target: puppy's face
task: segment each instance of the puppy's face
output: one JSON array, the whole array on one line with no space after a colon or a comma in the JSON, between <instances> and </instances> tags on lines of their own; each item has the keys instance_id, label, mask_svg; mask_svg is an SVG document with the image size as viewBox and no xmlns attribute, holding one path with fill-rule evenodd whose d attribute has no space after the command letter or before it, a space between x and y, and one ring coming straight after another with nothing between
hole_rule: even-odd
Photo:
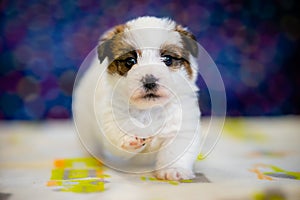
<instances>
[{"instance_id":1,"label":"puppy's face","mask_svg":"<svg viewBox=\"0 0 300 200\"><path fill-rule=\"evenodd\" d=\"M152 17L142 17L122 25L117 26L103 36L98 47L98 56L101 63L106 58L108 58L108 63L107 72L110 78L110 82L115 90L133 106L140 109L147 109L157 105L164 105L182 90L188 89L181 85L183 78L190 83L194 83L197 73L194 65L192 63L192 59L197 56L198 48L194 36L179 25L172 21L167 19L160 19Z\"/></svg>"}]
</instances>

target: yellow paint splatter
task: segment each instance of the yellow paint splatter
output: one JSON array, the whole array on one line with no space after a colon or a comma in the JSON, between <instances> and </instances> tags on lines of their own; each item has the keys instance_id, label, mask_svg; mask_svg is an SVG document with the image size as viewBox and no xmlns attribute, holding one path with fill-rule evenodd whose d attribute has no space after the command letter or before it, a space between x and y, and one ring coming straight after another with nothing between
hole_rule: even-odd
<instances>
[{"instance_id":1,"label":"yellow paint splatter","mask_svg":"<svg viewBox=\"0 0 300 200\"><path fill-rule=\"evenodd\" d=\"M104 167L100 162L93 158L75 158L71 159L63 159L55 160L54 163L55 169L52 170L51 177L49 181L47 182L47 186L56 188L56 190L66 192L86 193L95 192L100 192L105 190L105 182L108 182L104 179L111 177L108 175L103 173Z\"/></svg>"},{"instance_id":2,"label":"yellow paint splatter","mask_svg":"<svg viewBox=\"0 0 300 200\"><path fill-rule=\"evenodd\" d=\"M75 181L69 181L67 185L65 181L63 185L64 186L61 190L61 191L68 192L84 193L97 192L103 191L105 190L104 183L103 181L89 180L79 180Z\"/></svg>"},{"instance_id":3,"label":"yellow paint splatter","mask_svg":"<svg viewBox=\"0 0 300 200\"><path fill-rule=\"evenodd\" d=\"M167 183L173 185L179 185L181 183L191 183L194 181L190 180L182 180L178 181L164 180L158 179L154 177L147 177L143 176L139 178L143 181L147 181L147 180L155 182Z\"/></svg>"},{"instance_id":4,"label":"yellow paint splatter","mask_svg":"<svg viewBox=\"0 0 300 200\"><path fill-rule=\"evenodd\" d=\"M236 139L247 141L261 142L265 142L267 139L266 135L261 132L258 130L254 130L250 127L247 127L246 121L242 120L244 119L237 118L235 119L227 119L224 125L224 126L223 130L227 133L226 134Z\"/></svg>"},{"instance_id":5,"label":"yellow paint splatter","mask_svg":"<svg viewBox=\"0 0 300 200\"><path fill-rule=\"evenodd\" d=\"M205 159L204 155L201 153L197 156L197 161L200 161Z\"/></svg>"}]
</instances>

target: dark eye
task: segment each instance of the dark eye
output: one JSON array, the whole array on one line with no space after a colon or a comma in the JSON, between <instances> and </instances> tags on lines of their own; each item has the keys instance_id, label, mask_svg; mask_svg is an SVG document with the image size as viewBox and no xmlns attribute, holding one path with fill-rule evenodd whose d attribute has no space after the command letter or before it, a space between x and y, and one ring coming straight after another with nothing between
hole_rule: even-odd
<instances>
[{"instance_id":1,"label":"dark eye","mask_svg":"<svg viewBox=\"0 0 300 200\"><path fill-rule=\"evenodd\" d=\"M131 57L130 57L124 60L124 62L126 67L129 68L130 68L137 63L137 60L135 58Z\"/></svg>"},{"instance_id":2,"label":"dark eye","mask_svg":"<svg viewBox=\"0 0 300 200\"><path fill-rule=\"evenodd\" d=\"M167 55L163 56L162 55L162 60L166 65L167 66L171 66L173 62L173 58L171 56Z\"/></svg>"}]
</instances>

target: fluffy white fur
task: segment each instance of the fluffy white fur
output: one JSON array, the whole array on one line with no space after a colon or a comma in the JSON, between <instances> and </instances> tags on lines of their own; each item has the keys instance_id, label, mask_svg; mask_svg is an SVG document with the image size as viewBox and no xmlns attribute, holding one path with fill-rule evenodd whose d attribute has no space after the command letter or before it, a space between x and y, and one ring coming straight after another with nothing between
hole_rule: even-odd
<instances>
[{"instance_id":1,"label":"fluffy white fur","mask_svg":"<svg viewBox=\"0 0 300 200\"><path fill-rule=\"evenodd\" d=\"M110 63L107 57L101 64L96 57L75 88L73 103L74 118L78 132L88 150L104 161L108 165L118 169L124 166L124 171L132 171L130 165L143 165L147 163L154 166L146 169L154 169L157 177L161 179L176 180L194 178L193 164L199 152L200 134L199 128L200 112L196 95L197 87L195 83L197 72L197 66L194 57L189 54L188 60L193 70L193 78L188 78L186 70L182 67L176 70L169 69L162 61L159 48L166 44L173 44L183 48L183 43L179 32L174 31L176 23L168 19L161 19L153 17L143 17L127 22L122 38L128 44L140 51L137 60L137 64L130 69L124 77L117 74L109 74L106 69ZM159 87L155 92L161 97L154 99L147 99L141 98L145 93L141 79L150 74L158 79Z\"/></svg>"}]
</instances>

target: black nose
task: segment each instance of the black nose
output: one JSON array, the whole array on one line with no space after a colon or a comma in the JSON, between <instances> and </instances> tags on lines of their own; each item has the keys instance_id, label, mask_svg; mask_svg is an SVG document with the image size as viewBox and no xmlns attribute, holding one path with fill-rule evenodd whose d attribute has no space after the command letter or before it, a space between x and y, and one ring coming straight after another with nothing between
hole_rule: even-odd
<instances>
[{"instance_id":1,"label":"black nose","mask_svg":"<svg viewBox=\"0 0 300 200\"><path fill-rule=\"evenodd\" d=\"M153 89L157 86L156 83L145 83L144 86L146 89L152 90Z\"/></svg>"},{"instance_id":2,"label":"black nose","mask_svg":"<svg viewBox=\"0 0 300 200\"><path fill-rule=\"evenodd\" d=\"M149 90L153 90L157 87L157 83L155 83L159 80L156 77L151 74L150 75L148 74L146 75L142 78L142 82L145 89Z\"/></svg>"}]
</instances>

